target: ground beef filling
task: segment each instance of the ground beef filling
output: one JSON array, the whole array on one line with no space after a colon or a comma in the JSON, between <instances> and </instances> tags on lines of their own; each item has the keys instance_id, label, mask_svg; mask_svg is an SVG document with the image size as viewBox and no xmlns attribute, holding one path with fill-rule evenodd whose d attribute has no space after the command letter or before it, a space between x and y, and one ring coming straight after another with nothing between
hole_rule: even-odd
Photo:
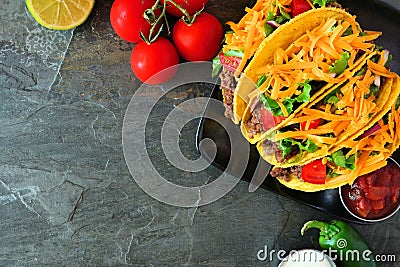
<instances>
[{"instance_id":1,"label":"ground beef filling","mask_svg":"<svg viewBox=\"0 0 400 267\"><path fill-rule=\"evenodd\" d=\"M233 72L228 70L224 68L219 75L221 83L220 87L223 92L224 102L225 112L224 114L226 118L234 119L233 110L233 105L234 91L236 87L236 80Z\"/></svg>"},{"instance_id":2,"label":"ground beef filling","mask_svg":"<svg viewBox=\"0 0 400 267\"><path fill-rule=\"evenodd\" d=\"M283 151L279 149L278 144L278 143L265 139L262 144L264 148L266 155L271 156L275 155L276 160L280 163L284 163L291 158L295 156L300 152L298 147L296 146L293 147L292 151L283 157Z\"/></svg>"},{"instance_id":3,"label":"ground beef filling","mask_svg":"<svg viewBox=\"0 0 400 267\"><path fill-rule=\"evenodd\" d=\"M327 4L326 2L326 7L333 7L335 8L347 10L347 8L343 8L339 3L335 2L328 2Z\"/></svg>"},{"instance_id":4,"label":"ground beef filling","mask_svg":"<svg viewBox=\"0 0 400 267\"><path fill-rule=\"evenodd\" d=\"M285 181L289 182L291 179L291 174L293 174L293 176L299 179L302 179L301 172L302 174L302 166L292 166L294 167L283 168L277 167L272 169L272 170L270 173L272 177L274 177L282 179Z\"/></svg>"},{"instance_id":5,"label":"ground beef filling","mask_svg":"<svg viewBox=\"0 0 400 267\"><path fill-rule=\"evenodd\" d=\"M270 141L271 140L266 140L263 142L263 146L266 153L269 156L275 155L276 159L279 163L284 163L285 161L299 153L299 149L293 149L291 153L290 153L284 157L283 158L283 153L278 147L278 143ZM290 181L290 174L292 174L296 177L300 179L301 179L301 176L302 166L295 166L287 168L282 168L278 167L274 168L273 169L270 173L272 177L283 179L286 181Z\"/></svg>"},{"instance_id":6,"label":"ground beef filling","mask_svg":"<svg viewBox=\"0 0 400 267\"><path fill-rule=\"evenodd\" d=\"M252 112L251 118L246 122L246 124L248 127L249 138L254 138L255 135L261 133L262 128L261 107L262 103L260 101L254 108Z\"/></svg>"}]
</instances>

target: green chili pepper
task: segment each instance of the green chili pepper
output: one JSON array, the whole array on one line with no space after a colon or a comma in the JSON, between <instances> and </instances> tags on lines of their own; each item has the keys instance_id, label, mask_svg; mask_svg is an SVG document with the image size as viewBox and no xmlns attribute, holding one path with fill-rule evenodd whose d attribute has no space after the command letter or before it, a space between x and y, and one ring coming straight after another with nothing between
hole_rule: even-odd
<instances>
[{"instance_id":1,"label":"green chili pepper","mask_svg":"<svg viewBox=\"0 0 400 267\"><path fill-rule=\"evenodd\" d=\"M316 228L320 230L319 244L322 249L335 253L336 258L338 259L343 267L369 267L376 266L372 252L368 245L360 233L350 225L340 220L336 220L329 222L324 222L313 220L313 221L306 222L301 230L301 234L304 235L305 231L311 228Z\"/></svg>"}]
</instances>

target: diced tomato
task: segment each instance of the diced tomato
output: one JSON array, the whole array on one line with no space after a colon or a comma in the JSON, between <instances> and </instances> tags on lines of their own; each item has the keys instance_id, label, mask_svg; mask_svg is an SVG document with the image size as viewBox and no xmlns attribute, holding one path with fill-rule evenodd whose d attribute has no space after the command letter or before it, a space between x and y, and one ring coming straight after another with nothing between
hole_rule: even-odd
<instances>
[{"instance_id":1,"label":"diced tomato","mask_svg":"<svg viewBox=\"0 0 400 267\"><path fill-rule=\"evenodd\" d=\"M366 179L366 176L362 176L358 178L357 178L356 182L357 186L362 188L364 189L368 187Z\"/></svg>"},{"instance_id":2,"label":"diced tomato","mask_svg":"<svg viewBox=\"0 0 400 267\"><path fill-rule=\"evenodd\" d=\"M389 163L388 164L386 168L387 169L386 171L391 178L391 182L390 180L391 186L395 186L400 187L400 172L398 166L391 160L387 162Z\"/></svg>"},{"instance_id":3,"label":"diced tomato","mask_svg":"<svg viewBox=\"0 0 400 267\"><path fill-rule=\"evenodd\" d=\"M311 9L311 7L306 0L293 0L291 4L291 14L293 17L305 12Z\"/></svg>"},{"instance_id":4,"label":"diced tomato","mask_svg":"<svg viewBox=\"0 0 400 267\"><path fill-rule=\"evenodd\" d=\"M397 172L392 175L391 184L393 186L400 186L400 175L399 177Z\"/></svg>"},{"instance_id":5,"label":"diced tomato","mask_svg":"<svg viewBox=\"0 0 400 267\"><path fill-rule=\"evenodd\" d=\"M390 189L387 187L382 187L372 186L374 187L364 188L364 193L366 198L370 200L379 200L383 199L390 193Z\"/></svg>"},{"instance_id":6,"label":"diced tomato","mask_svg":"<svg viewBox=\"0 0 400 267\"><path fill-rule=\"evenodd\" d=\"M363 210L369 209L368 208L370 205L370 201L366 199L362 199L358 202L357 203L357 207Z\"/></svg>"},{"instance_id":7,"label":"diced tomato","mask_svg":"<svg viewBox=\"0 0 400 267\"><path fill-rule=\"evenodd\" d=\"M274 116L273 118L276 125L280 124L282 122L287 118L283 116Z\"/></svg>"},{"instance_id":8,"label":"diced tomato","mask_svg":"<svg viewBox=\"0 0 400 267\"><path fill-rule=\"evenodd\" d=\"M365 178L367 186L370 187L374 186L375 184L376 177L375 173L373 173L369 175Z\"/></svg>"},{"instance_id":9,"label":"diced tomato","mask_svg":"<svg viewBox=\"0 0 400 267\"><path fill-rule=\"evenodd\" d=\"M302 171L302 179L306 182L308 182L314 184L324 184L326 179L326 164L322 164L322 159L318 159L311 162L303 166Z\"/></svg>"},{"instance_id":10,"label":"diced tomato","mask_svg":"<svg viewBox=\"0 0 400 267\"><path fill-rule=\"evenodd\" d=\"M390 175L386 172L381 172L376 177L375 185L378 186L383 186L387 187L391 186L391 179Z\"/></svg>"},{"instance_id":11,"label":"diced tomato","mask_svg":"<svg viewBox=\"0 0 400 267\"><path fill-rule=\"evenodd\" d=\"M261 117L264 131L266 131L271 128L275 126L276 124L274 120L274 117L272 113L268 110L263 107L261 110Z\"/></svg>"},{"instance_id":12,"label":"diced tomato","mask_svg":"<svg viewBox=\"0 0 400 267\"><path fill-rule=\"evenodd\" d=\"M240 57L232 56L227 56L223 53L222 52L219 54L219 58L222 65L227 69L231 71L235 71L239 65L242 59Z\"/></svg>"},{"instance_id":13,"label":"diced tomato","mask_svg":"<svg viewBox=\"0 0 400 267\"><path fill-rule=\"evenodd\" d=\"M384 208L385 201L383 200L385 199L380 199L382 200L377 200L371 201L371 205L373 210L380 210Z\"/></svg>"},{"instance_id":14,"label":"diced tomato","mask_svg":"<svg viewBox=\"0 0 400 267\"><path fill-rule=\"evenodd\" d=\"M398 200L400 195L400 187L392 187L391 190L390 200L393 204L397 203Z\"/></svg>"},{"instance_id":15,"label":"diced tomato","mask_svg":"<svg viewBox=\"0 0 400 267\"><path fill-rule=\"evenodd\" d=\"M269 111L263 107L261 111L261 117L264 131L266 131L282 122L286 117L282 116L273 116L273 114Z\"/></svg>"},{"instance_id":16,"label":"diced tomato","mask_svg":"<svg viewBox=\"0 0 400 267\"><path fill-rule=\"evenodd\" d=\"M312 120L309 124L309 125L308 129L306 129L306 127L308 122L301 122L300 125L301 130L305 131L303 130L315 129L318 127L321 121L321 119L315 119L317 120Z\"/></svg>"},{"instance_id":17,"label":"diced tomato","mask_svg":"<svg viewBox=\"0 0 400 267\"><path fill-rule=\"evenodd\" d=\"M362 199L358 202L357 203L356 210L357 212L360 216L365 218L368 215L372 208L370 201L367 199Z\"/></svg>"}]
</instances>

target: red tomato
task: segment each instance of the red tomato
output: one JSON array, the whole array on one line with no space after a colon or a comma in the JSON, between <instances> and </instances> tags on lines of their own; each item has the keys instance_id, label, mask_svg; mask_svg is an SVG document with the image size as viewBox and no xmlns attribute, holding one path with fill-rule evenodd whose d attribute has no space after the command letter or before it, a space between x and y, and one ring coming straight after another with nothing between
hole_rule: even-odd
<instances>
[{"instance_id":1,"label":"red tomato","mask_svg":"<svg viewBox=\"0 0 400 267\"><path fill-rule=\"evenodd\" d=\"M172 78L177 73L177 65L179 62L179 56L173 44L164 37L158 37L156 41L150 44L143 42L138 43L133 49L130 60L132 70L138 79L149 84L160 84L165 82ZM161 71L163 72L154 77L151 77ZM167 70L163 71L165 68L170 68Z\"/></svg>"},{"instance_id":2,"label":"red tomato","mask_svg":"<svg viewBox=\"0 0 400 267\"><path fill-rule=\"evenodd\" d=\"M219 54L219 58L221 63L225 68L230 70L231 71L235 71L239 65L241 61L241 58L239 57L231 56L227 56L223 53L222 52Z\"/></svg>"},{"instance_id":3,"label":"red tomato","mask_svg":"<svg viewBox=\"0 0 400 267\"><path fill-rule=\"evenodd\" d=\"M174 2L182 7L191 15L192 15L198 11L199 11L207 4L208 0L174 0ZM177 17L181 17L185 15L177 8L171 4L167 2L167 13ZM161 0L161 3L164 4L164 0Z\"/></svg>"},{"instance_id":4,"label":"red tomato","mask_svg":"<svg viewBox=\"0 0 400 267\"><path fill-rule=\"evenodd\" d=\"M384 208L385 202L382 198L381 200L379 200L371 201L371 205L373 210L380 210Z\"/></svg>"},{"instance_id":5,"label":"red tomato","mask_svg":"<svg viewBox=\"0 0 400 267\"><path fill-rule=\"evenodd\" d=\"M381 187L371 186L373 187L365 188L364 189L364 193L366 198L370 200L381 200L385 198L386 196L386 195L390 194L390 188L386 187Z\"/></svg>"},{"instance_id":6,"label":"red tomato","mask_svg":"<svg viewBox=\"0 0 400 267\"><path fill-rule=\"evenodd\" d=\"M264 108L262 108L261 111L261 117L264 131L266 131L282 122L286 117L282 116L273 116L273 114L271 112Z\"/></svg>"},{"instance_id":7,"label":"red tomato","mask_svg":"<svg viewBox=\"0 0 400 267\"><path fill-rule=\"evenodd\" d=\"M302 171L302 179L306 182L308 182L314 184L323 184L325 183L326 175L326 165L322 163L322 159L317 159L303 166Z\"/></svg>"},{"instance_id":8,"label":"red tomato","mask_svg":"<svg viewBox=\"0 0 400 267\"><path fill-rule=\"evenodd\" d=\"M207 61L212 59L217 54L221 47L221 42L224 36L223 27L217 18L210 14L202 12L192 24L188 25L183 20L179 20L174 26L172 33L172 37L175 45L180 55L185 59L189 61Z\"/></svg>"},{"instance_id":9,"label":"red tomato","mask_svg":"<svg viewBox=\"0 0 400 267\"><path fill-rule=\"evenodd\" d=\"M391 190L390 200L393 204L397 203L398 200L400 195L400 187L392 187Z\"/></svg>"},{"instance_id":10,"label":"red tomato","mask_svg":"<svg viewBox=\"0 0 400 267\"><path fill-rule=\"evenodd\" d=\"M377 175L376 178L376 182L375 180L376 186L385 186L390 187L391 185L391 180L392 180L390 175L388 175L390 174L385 172L385 173L380 174L382 175Z\"/></svg>"},{"instance_id":11,"label":"red tomato","mask_svg":"<svg viewBox=\"0 0 400 267\"><path fill-rule=\"evenodd\" d=\"M370 201L367 199L362 198L358 203L357 201L357 207L356 205L355 209L359 215L365 218L367 217L370 212L372 208Z\"/></svg>"},{"instance_id":12,"label":"red tomato","mask_svg":"<svg viewBox=\"0 0 400 267\"><path fill-rule=\"evenodd\" d=\"M276 126L277 125L284 121L286 118L287 117L281 116L274 116L274 121Z\"/></svg>"},{"instance_id":13,"label":"red tomato","mask_svg":"<svg viewBox=\"0 0 400 267\"><path fill-rule=\"evenodd\" d=\"M307 11L311 9L311 7L306 0L292 0L291 7L291 13L292 17L296 16Z\"/></svg>"},{"instance_id":14,"label":"red tomato","mask_svg":"<svg viewBox=\"0 0 400 267\"><path fill-rule=\"evenodd\" d=\"M156 1L154 0L115 0L111 8L110 15L110 21L113 28L117 35L126 41L136 43L141 41L140 34L141 30L147 38L148 37L151 26L148 21L144 19L143 14L145 10L151 8ZM156 15L160 15L162 10L156 10Z\"/></svg>"},{"instance_id":15,"label":"red tomato","mask_svg":"<svg viewBox=\"0 0 400 267\"><path fill-rule=\"evenodd\" d=\"M368 187L368 185L366 179L367 176L365 175L366 176L362 176L358 178L357 177L356 184L363 189Z\"/></svg>"},{"instance_id":16,"label":"red tomato","mask_svg":"<svg viewBox=\"0 0 400 267\"><path fill-rule=\"evenodd\" d=\"M319 126L321 119L315 119L317 120L312 120L309 125L308 130L311 129L315 129ZM306 130L306 128L307 122L301 122L300 125L301 130Z\"/></svg>"},{"instance_id":17,"label":"red tomato","mask_svg":"<svg viewBox=\"0 0 400 267\"><path fill-rule=\"evenodd\" d=\"M264 108L262 108L261 111L261 115L262 123L264 131L266 131L271 128L275 126L274 116L273 116L271 112Z\"/></svg>"}]
</instances>

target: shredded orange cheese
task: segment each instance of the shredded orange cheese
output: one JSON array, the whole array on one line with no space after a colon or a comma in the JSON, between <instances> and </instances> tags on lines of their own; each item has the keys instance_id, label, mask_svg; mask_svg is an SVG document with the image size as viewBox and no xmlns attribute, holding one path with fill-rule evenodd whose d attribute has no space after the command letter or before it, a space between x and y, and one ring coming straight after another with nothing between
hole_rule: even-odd
<instances>
[{"instance_id":1,"label":"shredded orange cheese","mask_svg":"<svg viewBox=\"0 0 400 267\"><path fill-rule=\"evenodd\" d=\"M237 23L230 21L226 23L231 27L233 32L225 34L225 44L222 49L224 53L230 50L236 50L243 51L244 54L240 63L235 73L236 76L242 72L249 59L253 56L265 37L264 26L269 12L277 13L280 5L286 12L290 12L291 0L258 0L253 8L245 8L246 13L244 17Z\"/></svg>"},{"instance_id":2,"label":"shredded orange cheese","mask_svg":"<svg viewBox=\"0 0 400 267\"><path fill-rule=\"evenodd\" d=\"M278 133L274 136L274 140L277 141L288 138L303 138L304 136L311 135L320 135L332 133L332 130L330 129L309 129L311 130L299 131L290 131L286 132Z\"/></svg>"},{"instance_id":3,"label":"shredded orange cheese","mask_svg":"<svg viewBox=\"0 0 400 267\"><path fill-rule=\"evenodd\" d=\"M278 49L275 54L273 63L269 65L261 67L255 71L259 76L266 75L267 79L259 88L260 91L265 93L278 103L294 96L299 90L300 82L307 80L314 80L324 82L331 84L337 84L350 78L352 74L350 71L346 71L336 77L330 73L330 69L345 51L349 52L350 58L348 63L349 67L354 67L356 63L356 56L361 51L369 52L375 45L370 41L375 39L381 34L378 32L364 32L366 35L361 34L360 30L357 26L354 17L343 21L333 19L333 18L328 19L318 27L308 31L290 46L286 50ZM351 26L352 33L345 36L342 35ZM379 68L374 68L378 71L384 72Z\"/></svg>"},{"instance_id":4,"label":"shredded orange cheese","mask_svg":"<svg viewBox=\"0 0 400 267\"><path fill-rule=\"evenodd\" d=\"M370 60L367 61L368 66L371 70L374 73L378 75L391 78L395 78L396 76L396 74L392 72L391 72L386 68L382 65L384 64L379 64L375 63Z\"/></svg>"},{"instance_id":5,"label":"shredded orange cheese","mask_svg":"<svg viewBox=\"0 0 400 267\"><path fill-rule=\"evenodd\" d=\"M376 106L376 101L379 96L379 91L377 96L371 93L370 89L375 79L377 74L374 73L375 65L379 65L382 68L381 72L389 73L395 75L385 68L381 59L384 53L380 53L378 62L381 62L381 64L374 63L371 61L365 65L366 70L364 74L352 77L351 77L340 87L340 94L337 94L338 102L334 105L328 104L316 107L312 106L304 109L294 117L298 120L303 116L310 116L318 114L324 119L325 123L318 128L327 129L332 129L336 137L338 137L342 134L344 134L342 138L338 138L338 143L343 142L343 137L350 136L366 126L370 120L370 116L376 113L380 108ZM393 129L394 120L390 119L391 128ZM393 137L395 132L392 129L389 134ZM385 134L382 135L386 138Z\"/></svg>"},{"instance_id":6,"label":"shredded orange cheese","mask_svg":"<svg viewBox=\"0 0 400 267\"><path fill-rule=\"evenodd\" d=\"M386 161L389 156L398 146L398 134L400 131L400 125L399 116L400 110L396 110L393 105L390 112L388 115L388 124L384 123L383 118L379 122L381 128L377 131L357 141L355 140L348 140L341 143L340 147L347 147L352 149L344 156L348 157L352 155L360 155L356 157L356 170L346 170L339 168L335 171L341 175L331 179L326 183L339 184L347 181L350 185L360 175L366 174L376 170L386 165Z\"/></svg>"}]
</instances>

